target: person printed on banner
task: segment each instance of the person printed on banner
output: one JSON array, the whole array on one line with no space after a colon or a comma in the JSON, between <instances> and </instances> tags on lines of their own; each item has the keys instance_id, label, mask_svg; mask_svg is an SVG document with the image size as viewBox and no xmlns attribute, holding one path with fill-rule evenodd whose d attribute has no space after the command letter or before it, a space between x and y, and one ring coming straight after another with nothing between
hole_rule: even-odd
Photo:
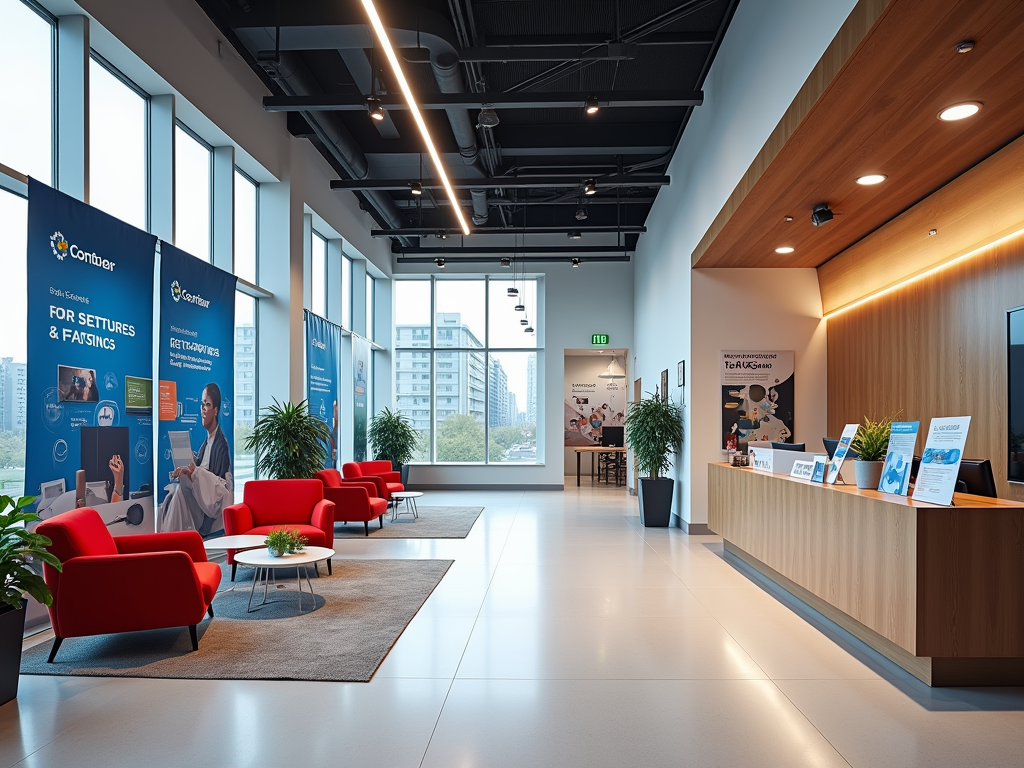
<instances>
[{"instance_id":1,"label":"person printed on banner","mask_svg":"<svg viewBox=\"0 0 1024 768\"><path fill-rule=\"evenodd\" d=\"M223 508L233 502L233 483L229 445L219 425L221 394L218 384L210 383L203 389L201 401L202 423L207 432L207 437L191 465L177 468L170 473L171 482L166 488L169 492L160 507L160 531L196 530L204 537L223 529Z\"/></svg>"},{"instance_id":2,"label":"person printed on banner","mask_svg":"<svg viewBox=\"0 0 1024 768\"><path fill-rule=\"evenodd\" d=\"M120 454L116 454L111 457L108 465L113 477L113 484L110 495L110 500L112 504L120 501L124 498L123 481L124 466Z\"/></svg>"}]
</instances>

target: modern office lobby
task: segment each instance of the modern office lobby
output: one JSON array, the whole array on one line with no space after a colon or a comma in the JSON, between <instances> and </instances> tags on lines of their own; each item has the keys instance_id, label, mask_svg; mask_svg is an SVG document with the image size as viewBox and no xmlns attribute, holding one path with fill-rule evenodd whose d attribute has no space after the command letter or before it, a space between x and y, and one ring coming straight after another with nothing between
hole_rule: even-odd
<instances>
[{"instance_id":1,"label":"modern office lobby","mask_svg":"<svg viewBox=\"0 0 1024 768\"><path fill-rule=\"evenodd\" d=\"M19 574L42 568L52 606L27 601L16 698L0 705L0 766L258 765L445 766L1007 766L1024 764L1024 44L1024 6L1014 0L408 0L288 3L257 0L0 0L0 46L13 60L0 130L0 259L5 277L0 344L0 496L27 497L63 573L37 553ZM281 410L315 434L296 470L270 429ZM173 621L181 585L163 571L116 571L152 555L183 562L192 618ZM278 546L270 536L284 525L315 539ZM406 449L388 453L386 423L406 436ZM663 419L656 440L644 414Z\"/></svg>"}]
</instances>

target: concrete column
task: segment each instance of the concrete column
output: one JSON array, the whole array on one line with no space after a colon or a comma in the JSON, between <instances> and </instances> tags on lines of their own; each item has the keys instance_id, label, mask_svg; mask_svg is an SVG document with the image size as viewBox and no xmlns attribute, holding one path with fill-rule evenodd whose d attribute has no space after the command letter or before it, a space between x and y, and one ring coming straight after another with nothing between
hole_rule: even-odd
<instances>
[{"instance_id":1,"label":"concrete column","mask_svg":"<svg viewBox=\"0 0 1024 768\"><path fill-rule=\"evenodd\" d=\"M174 242L174 148L175 96L171 94L151 96L150 101L149 141L150 231L166 242Z\"/></svg>"}]
</instances>

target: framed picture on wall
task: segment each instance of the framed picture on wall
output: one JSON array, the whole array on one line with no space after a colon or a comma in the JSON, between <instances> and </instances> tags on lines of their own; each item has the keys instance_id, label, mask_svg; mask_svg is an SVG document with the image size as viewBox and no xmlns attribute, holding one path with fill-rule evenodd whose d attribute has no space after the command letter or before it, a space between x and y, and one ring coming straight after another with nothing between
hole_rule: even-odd
<instances>
[{"instance_id":1,"label":"framed picture on wall","mask_svg":"<svg viewBox=\"0 0 1024 768\"><path fill-rule=\"evenodd\" d=\"M661 394L662 402L668 402L668 369L664 369L661 374Z\"/></svg>"},{"instance_id":2,"label":"framed picture on wall","mask_svg":"<svg viewBox=\"0 0 1024 768\"><path fill-rule=\"evenodd\" d=\"M677 386L682 387L685 385L685 361L679 361L677 364Z\"/></svg>"}]
</instances>

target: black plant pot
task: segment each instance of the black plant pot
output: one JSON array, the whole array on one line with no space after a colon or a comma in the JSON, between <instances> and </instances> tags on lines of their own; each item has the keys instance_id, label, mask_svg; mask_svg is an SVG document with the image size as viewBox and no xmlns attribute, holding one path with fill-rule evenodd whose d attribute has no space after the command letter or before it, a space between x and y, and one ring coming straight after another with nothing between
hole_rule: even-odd
<instances>
[{"instance_id":1,"label":"black plant pot","mask_svg":"<svg viewBox=\"0 0 1024 768\"><path fill-rule=\"evenodd\" d=\"M21 608L16 610L5 605L0 610L0 706L16 698L18 689L27 600L22 599Z\"/></svg>"},{"instance_id":2,"label":"black plant pot","mask_svg":"<svg viewBox=\"0 0 1024 768\"><path fill-rule=\"evenodd\" d=\"M674 480L669 478L640 478L639 487L639 507L641 523L646 527L667 527L670 521L673 495Z\"/></svg>"},{"instance_id":3,"label":"black plant pot","mask_svg":"<svg viewBox=\"0 0 1024 768\"><path fill-rule=\"evenodd\" d=\"M400 466L400 474L401 482L406 488L408 491L409 480L409 476L410 464L404 464Z\"/></svg>"}]
</instances>

